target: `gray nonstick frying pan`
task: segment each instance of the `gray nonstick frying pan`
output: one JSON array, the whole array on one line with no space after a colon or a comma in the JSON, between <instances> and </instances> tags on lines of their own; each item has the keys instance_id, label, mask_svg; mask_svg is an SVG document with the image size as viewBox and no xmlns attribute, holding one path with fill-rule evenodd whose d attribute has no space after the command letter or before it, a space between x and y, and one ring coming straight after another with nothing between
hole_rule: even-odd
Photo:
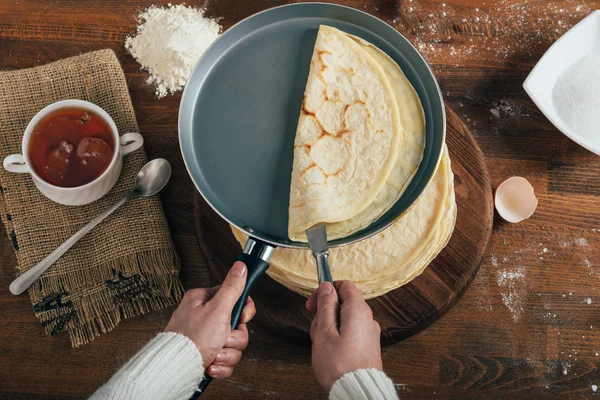
<instances>
[{"instance_id":1,"label":"gray nonstick frying pan","mask_svg":"<svg viewBox=\"0 0 600 400\"><path fill-rule=\"evenodd\" d=\"M185 165L196 187L209 205L223 218L250 236L239 259L248 266L247 285L232 314L231 327L236 328L250 289L268 268L269 258L276 246L307 249L309 244L290 241L287 235L289 195L295 133L316 36L320 24L330 25L369 41L384 51L399 64L419 95L426 117L426 144L424 156L416 175L404 194L387 213L363 230L345 238L329 241L329 247L341 246L359 241L382 231L404 214L416 200L431 181L441 158L445 133L445 113L440 89L428 65L410 42L391 26L371 15L348 7L323 3L299 3L273 8L256 14L231 27L207 50L196 66L184 91L179 112L179 139ZM210 382L207 377L192 398L197 398Z\"/></svg>"}]
</instances>

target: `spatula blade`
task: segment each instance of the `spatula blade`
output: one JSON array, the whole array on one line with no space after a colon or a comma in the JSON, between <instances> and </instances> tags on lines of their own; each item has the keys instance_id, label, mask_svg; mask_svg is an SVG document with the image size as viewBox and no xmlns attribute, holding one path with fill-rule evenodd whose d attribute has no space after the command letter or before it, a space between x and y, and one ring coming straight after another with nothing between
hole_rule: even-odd
<instances>
[{"instance_id":1,"label":"spatula blade","mask_svg":"<svg viewBox=\"0 0 600 400\"><path fill-rule=\"evenodd\" d=\"M311 227L306 232L307 238L313 255L316 259L319 285L325 281L333 283L333 281L328 262L328 247L326 229L325 223Z\"/></svg>"},{"instance_id":2,"label":"spatula blade","mask_svg":"<svg viewBox=\"0 0 600 400\"><path fill-rule=\"evenodd\" d=\"M326 227L323 223L312 227L306 230L307 239L311 250L313 254L327 252L328 248L327 240Z\"/></svg>"}]
</instances>

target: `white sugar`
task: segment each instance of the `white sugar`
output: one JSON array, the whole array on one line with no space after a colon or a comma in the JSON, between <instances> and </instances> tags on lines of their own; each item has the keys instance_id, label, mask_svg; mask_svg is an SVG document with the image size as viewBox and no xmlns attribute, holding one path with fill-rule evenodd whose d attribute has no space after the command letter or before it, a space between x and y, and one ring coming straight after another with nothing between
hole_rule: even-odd
<instances>
[{"instance_id":1,"label":"white sugar","mask_svg":"<svg viewBox=\"0 0 600 400\"><path fill-rule=\"evenodd\" d=\"M577 61L560 75L553 90L553 103L559 117L568 127L586 139L600 143L600 54L591 54Z\"/></svg>"}]
</instances>

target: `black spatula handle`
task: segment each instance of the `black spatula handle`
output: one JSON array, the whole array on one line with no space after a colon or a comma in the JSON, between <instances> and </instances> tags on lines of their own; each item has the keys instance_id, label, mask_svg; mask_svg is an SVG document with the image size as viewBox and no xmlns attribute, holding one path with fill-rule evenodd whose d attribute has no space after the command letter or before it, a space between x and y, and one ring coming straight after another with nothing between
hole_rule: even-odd
<instances>
[{"instance_id":1,"label":"black spatula handle","mask_svg":"<svg viewBox=\"0 0 600 400\"><path fill-rule=\"evenodd\" d=\"M265 273L269 266L268 261L275 247L256 239L249 238L243 252L239 255L238 260L244 262L247 268L247 278L245 287L239 299L236 303L232 311L231 322L231 329L234 330L238 327L243 309L246 303L250 290L256 281ZM206 375L190 399L194 400L198 399L208 386L213 378Z\"/></svg>"}]
</instances>

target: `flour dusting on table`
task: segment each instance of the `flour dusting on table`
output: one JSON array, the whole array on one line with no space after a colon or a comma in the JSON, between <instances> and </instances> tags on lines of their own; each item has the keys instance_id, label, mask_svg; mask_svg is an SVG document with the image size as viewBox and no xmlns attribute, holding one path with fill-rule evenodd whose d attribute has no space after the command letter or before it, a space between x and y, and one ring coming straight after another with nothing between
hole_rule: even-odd
<instances>
[{"instance_id":1,"label":"flour dusting on table","mask_svg":"<svg viewBox=\"0 0 600 400\"><path fill-rule=\"evenodd\" d=\"M394 383L394 386L397 391L412 392L412 391L408 386L407 384L403 383Z\"/></svg>"},{"instance_id":2,"label":"flour dusting on table","mask_svg":"<svg viewBox=\"0 0 600 400\"><path fill-rule=\"evenodd\" d=\"M469 60L479 64L486 62L502 63L508 61L520 63L526 58L534 56L538 48L546 48L548 44L554 41L594 9L588 5L578 5L574 2L518 2L503 0L488 5L484 2L479 9L459 5L446 4L432 11L419 0L400 3L400 16L394 19L393 23L401 32L408 35L418 49L428 61L434 64L439 60L444 64L448 64L448 56L455 60L454 67L464 66L459 60Z\"/></svg>"},{"instance_id":3,"label":"flour dusting on table","mask_svg":"<svg viewBox=\"0 0 600 400\"><path fill-rule=\"evenodd\" d=\"M497 273L497 283L501 290L501 294L504 305L511 311L514 320L518 321L523 313L522 301L526 294L526 285L524 272L522 267L519 267L515 270L499 270Z\"/></svg>"},{"instance_id":4,"label":"flour dusting on table","mask_svg":"<svg viewBox=\"0 0 600 400\"><path fill-rule=\"evenodd\" d=\"M204 10L182 5L170 5L166 7L160 7L152 6L138 16L140 23L134 36L127 37L125 47L141 66L150 73L148 83L154 84L156 89L156 95L160 98L182 89L185 85L194 67L204 52L218 38L221 28L216 20L204 16Z\"/></svg>"}]
</instances>

